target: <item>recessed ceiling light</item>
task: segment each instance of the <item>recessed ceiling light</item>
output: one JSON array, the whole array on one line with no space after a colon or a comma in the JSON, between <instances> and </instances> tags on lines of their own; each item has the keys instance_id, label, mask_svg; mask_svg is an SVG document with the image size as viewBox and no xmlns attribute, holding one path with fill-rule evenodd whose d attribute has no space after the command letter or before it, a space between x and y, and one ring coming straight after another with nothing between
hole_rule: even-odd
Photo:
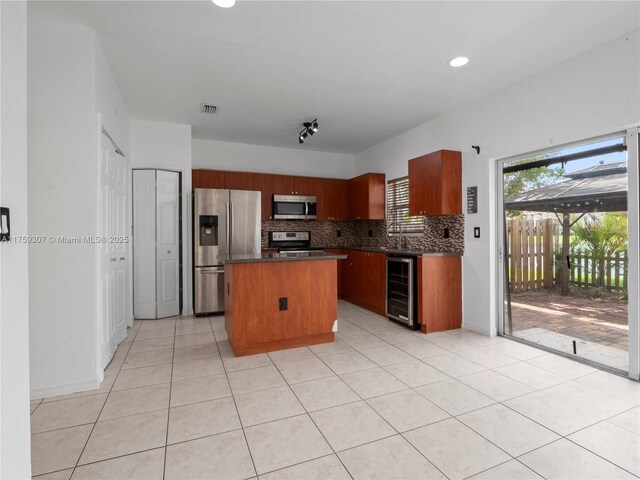
<instances>
[{"instance_id":1,"label":"recessed ceiling light","mask_svg":"<svg viewBox=\"0 0 640 480\"><path fill-rule=\"evenodd\" d=\"M470 60L466 57L462 56L454 58L448 62L448 65L452 67L458 67L466 65L469 61Z\"/></svg>"},{"instance_id":2,"label":"recessed ceiling light","mask_svg":"<svg viewBox=\"0 0 640 480\"><path fill-rule=\"evenodd\" d=\"M212 0L214 4L220 7L225 8L229 8L235 5L235 0Z\"/></svg>"}]
</instances>

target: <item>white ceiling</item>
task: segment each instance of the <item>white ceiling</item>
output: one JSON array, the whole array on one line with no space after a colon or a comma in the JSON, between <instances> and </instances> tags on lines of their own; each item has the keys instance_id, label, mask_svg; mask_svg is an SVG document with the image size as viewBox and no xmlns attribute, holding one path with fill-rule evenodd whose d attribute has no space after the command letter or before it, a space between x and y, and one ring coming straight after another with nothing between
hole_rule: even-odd
<instances>
[{"instance_id":1,"label":"white ceiling","mask_svg":"<svg viewBox=\"0 0 640 480\"><path fill-rule=\"evenodd\" d=\"M195 138L348 153L357 153L402 132L617 37L639 26L640 3L599 1L538 2L350 1L240 1L231 9L220 9L209 1L83 2L30 2L29 15L60 18L94 28L133 118L192 124ZM318 116L320 132L301 146L296 139L302 123ZM468 66L453 70L446 62L459 54L471 58ZM198 113L202 102L217 104L218 112L214 117Z\"/></svg>"}]
</instances>

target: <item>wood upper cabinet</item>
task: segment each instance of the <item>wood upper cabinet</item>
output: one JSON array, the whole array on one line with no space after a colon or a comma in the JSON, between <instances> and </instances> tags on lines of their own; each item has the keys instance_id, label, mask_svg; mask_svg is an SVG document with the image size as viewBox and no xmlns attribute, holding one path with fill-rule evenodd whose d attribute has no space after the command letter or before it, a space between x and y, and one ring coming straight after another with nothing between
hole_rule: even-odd
<instances>
[{"instance_id":1,"label":"wood upper cabinet","mask_svg":"<svg viewBox=\"0 0 640 480\"><path fill-rule=\"evenodd\" d=\"M460 328L462 321L462 258L458 256L436 256L432 257L418 257L418 319L423 333L430 333Z\"/></svg>"},{"instance_id":2,"label":"wood upper cabinet","mask_svg":"<svg viewBox=\"0 0 640 480\"><path fill-rule=\"evenodd\" d=\"M273 194L278 195L290 195L295 194L295 177L290 175L272 175L273 179Z\"/></svg>"},{"instance_id":3,"label":"wood upper cabinet","mask_svg":"<svg viewBox=\"0 0 640 480\"><path fill-rule=\"evenodd\" d=\"M200 188L223 189L225 188L225 174L226 172L218 170L198 169L192 169L192 189Z\"/></svg>"},{"instance_id":4,"label":"wood upper cabinet","mask_svg":"<svg viewBox=\"0 0 640 480\"><path fill-rule=\"evenodd\" d=\"M461 151L440 150L408 161L409 189L409 215L439 215L458 214L462 213L462 187L461 176L462 172L461 159Z\"/></svg>"},{"instance_id":5,"label":"wood upper cabinet","mask_svg":"<svg viewBox=\"0 0 640 480\"><path fill-rule=\"evenodd\" d=\"M261 193L261 216L262 220L272 220L273 196L273 179L274 175L269 174L255 173L253 176L253 184L251 190L260 191Z\"/></svg>"},{"instance_id":6,"label":"wood upper cabinet","mask_svg":"<svg viewBox=\"0 0 640 480\"><path fill-rule=\"evenodd\" d=\"M347 193L350 212L349 219L354 220L384 220L385 216L385 175L377 173L368 173L348 180L347 187Z\"/></svg>"},{"instance_id":7,"label":"wood upper cabinet","mask_svg":"<svg viewBox=\"0 0 640 480\"><path fill-rule=\"evenodd\" d=\"M344 221L349 219L349 211L347 203L347 181L340 179L318 178L316 183L317 209L317 220L325 220Z\"/></svg>"},{"instance_id":8,"label":"wood upper cabinet","mask_svg":"<svg viewBox=\"0 0 640 480\"><path fill-rule=\"evenodd\" d=\"M225 188L231 190L253 190L253 173L247 172L237 172L228 171L224 172L225 178Z\"/></svg>"}]
</instances>

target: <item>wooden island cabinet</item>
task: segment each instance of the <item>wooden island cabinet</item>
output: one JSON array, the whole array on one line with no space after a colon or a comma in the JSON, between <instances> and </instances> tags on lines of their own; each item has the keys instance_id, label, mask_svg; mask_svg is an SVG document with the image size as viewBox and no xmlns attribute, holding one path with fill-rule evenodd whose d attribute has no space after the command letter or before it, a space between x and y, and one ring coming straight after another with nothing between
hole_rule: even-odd
<instances>
[{"instance_id":1,"label":"wooden island cabinet","mask_svg":"<svg viewBox=\"0 0 640 480\"><path fill-rule=\"evenodd\" d=\"M334 341L333 330L337 320L337 261L341 256L318 253L310 260L305 260L303 256L277 254L256 256L248 259L240 255L238 259L231 258L225 261L225 328L235 355L241 356Z\"/></svg>"}]
</instances>

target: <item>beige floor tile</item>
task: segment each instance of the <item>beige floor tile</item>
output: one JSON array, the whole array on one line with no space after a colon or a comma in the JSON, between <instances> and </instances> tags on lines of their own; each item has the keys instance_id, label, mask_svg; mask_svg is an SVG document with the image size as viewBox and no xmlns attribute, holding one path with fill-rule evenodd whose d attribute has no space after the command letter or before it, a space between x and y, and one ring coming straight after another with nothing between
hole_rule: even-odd
<instances>
[{"instance_id":1,"label":"beige floor tile","mask_svg":"<svg viewBox=\"0 0 640 480\"><path fill-rule=\"evenodd\" d=\"M172 363L173 353L172 349L167 350L162 350L140 353L130 353L127 357L123 365L123 370Z\"/></svg>"},{"instance_id":2,"label":"beige floor tile","mask_svg":"<svg viewBox=\"0 0 640 480\"><path fill-rule=\"evenodd\" d=\"M405 390L369 399L367 403L393 427L400 432L416 428L448 418L449 414L428 400L423 396L412 390Z\"/></svg>"},{"instance_id":3,"label":"beige floor tile","mask_svg":"<svg viewBox=\"0 0 640 480\"><path fill-rule=\"evenodd\" d=\"M540 476L524 465L516 460L511 460L502 464L487 470L479 474L473 476L468 480L544 480Z\"/></svg>"},{"instance_id":4,"label":"beige floor tile","mask_svg":"<svg viewBox=\"0 0 640 480\"><path fill-rule=\"evenodd\" d=\"M569 359L553 354L550 353L527 360L527 363L557 374L568 379L574 379L593 373L597 373L596 369Z\"/></svg>"},{"instance_id":5,"label":"beige floor tile","mask_svg":"<svg viewBox=\"0 0 640 480\"><path fill-rule=\"evenodd\" d=\"M478 372L485 370L485 367L453 353L424 358L422 361L452 377L457 377Z\"/></svg>"},{"instance_id":6,"label":"beige floor tile","mask_svg":"<svg viewBox=\"0 0 640 480\"><path fill-rule=\"evenodd\" d=\"M412 341L416 338L409 332L404 329L397 328L399 329L385 330L376 332L376 336L389 343L395 345Z\"/></svg>"},{"instance_id":7,"label":"beige floor tile","mask_svg":"<svg viewBox=\"0 0 640 480\"><path fill-rule=\"evenodd\" d=\"M151 329L164 328L174 327L176 324L176 317L169 317L167 318L157 319L143 320L140 325L140 330L142 331Z\"/></svg>"},{"instance_id":8,"label":"beige floor tile","mask_svg":"<svg viewBox=\"0 0 640 480\"><path fill-rule=\"evenodd\" d=\"M464 338L460 335L444 335L440 336L428 336L427 341L447 350L451 352L457 352L466 350L477 349L479 345L470 340Z\"/></svg>"},{"instance_id":9,"label":"beige floor tile","mask_svg":"<svg viewBox=\"0 0 640 480\"><path fill-rule=\"evenodd\" d=\"M448 354L448 351L429 342L422 340L417 340L413 339L410 341L401 343L396 345L396 347L417 358L420 359L437 355Z\"/></svg>"},{"instance_id":10,"label":"beige floor tile","mask_svg":"<svg viewBox=\"0 0 640 480\"><path fill-rule=\"evenodd\" d=\"M473 475L511 459L509 456L485 439L455 419L449 419L402 434L405 438L442 472L451 480L458 480Z\"/></svg>"},{"instance_id":11,"label":"beige floor tile","mask_svg":"<svg viewBox=\"0 0 640 480\"><path fill-rule=\"evenodd\" d=\"M588 450L616 465L632 473L637 476L640 476L640 437L620 427L608 422L602 422L570 435L568 438Z\"/></svg>"},{"instance_id":12,"label":"beige floor tile","mask_svg":"<svg viewBox=\"0 0 640 480\"><path fill-rule=\"evenodd\" d=\"M565 439L561 439L555 442L521 456L518 460L543 477L548 480L582 479L586 480L601 479L635 479L636 477L581 447Z\"/></svg>"},{"instance_id":13,"label":"beige floor tile","mask_svg":"<svg viewBox=\"0 0 640 480\"><path fill-rule=\"evenodd\" d=\"M640 405L640 382L619 376L610 374L603 371L597 371L597 372L581 377L576 381L579 383L588 387L601 390L614 399L623 399L634 405Z\"/></svg>"},{"instance_id":14,"label":"beige floor tile","mask_svg":"<svg viewBox=\"0 0 640 480\"><path fill-rule=\"evenodd\" d=\"M170 383L141 387L123 390L111 393L103 409L99 419L101 421L158 410L166 410L169 406Z\"/></svg>"},{"instance_id":15,"label":"beige floor tile","mask_svg":"<svg viewBox=\"0 0 640 480\"><path fill-rule=\"evenodd\" d=\"M69 480L74 470L72 469L67 469L65 470L59 471L35 477L32 477L32 479L43 480Z\"/></svg>"},{"instance_id":16,"label":"beige floor tile","mask_svg":"<svg viewBox=\"0 0 640 480\"><path fill-rule=\"evenodd\" d=\"M266 390L235 396L236 405L244 427L258 424L298 415L305 413L305 410L294 394L288 386Z\"/></svg>"},{"instance_id":17,"label":"beige floor tile","mask_svg":"<svg viewBox=\"0 0 640 480\"><path fill-rule=\"evenodd\" d=\"M144 329L144 327L141 327L136 336L133 342L144 340L167 337L173 337L175 333L175 327L165 327Z\"/></svg>"},{"instance_id":18,"label":"beige floor tile","mask_svg":"<svg viewBox=\"0 0 640 480\"><path fill-rule=\"evenodd\" d=\"M310 418L306 415L302 415L246 428L245 433L258 475L324 456L333 452Z\"/></svg>"},{"instance_id":19,"label":"beige floor tile","mask_svg":"<svg viewBox=\"0 0 640 480\"><path fill-rule=\"evenodd\" d=\"M490 405L495 403L494 400L486 396L462 383L452 379L423 386L414 389L419 393L446 411L451 415L457 415Z\"/></svg>"},{"instance_id":20,"label":"beige floor tile","mask_svg":"<svg viewBox=\"0 0 640 480\"><path fill-rule=\"evenodd\" d=\"M636 435L640 435L640 407L637 407L620 414L613 417L608 420L609 422L622 428Z\"/></svg>"},{"instance_id":21,"label":"beige floor tile","mask_svg":"<svg viewBox=\"0 0 640 480\"><path fill-rule=\"evenodd\" d=\"M326 377L335 376L334 372L330 369L318 358L314 356L313 357L290 362L281 362L277 363L277 367L281 374L289 384L299 383L302 382Z\"/></svg>"},{"instance_id":22,"label":"beige floor tile","mask_svg":"<svg viewBox=\"0 0 640 480\"><path fill-rule=\"evenodd\" d=\"M351 474L356 479L438 479L446 480L445 476L416 450L400 435L397 435L338 453L338 455Z\"/></svg>"},{"instance_id":23,"label":"beige floor tile","mask_svg":"<svg viewBox=\"0 0 640 480\"><path fill-rule=\"evenodd\" d=\"M45 403L41 404L31 417L31 433L37 433L48 431L95 422L107 398L107 394L101 394L71 399Z\"/></svg>"},{"instance_id":24,"label":"beige floor tile","mask_svg":"<svg viewBox=\"0 0 640 480\"><path fill-rule=\"evenodd\" d=\"M78 467L73 474L73 480L110 480L121 479L150 480L162 480L164 471L164 466L165 448L151 450Z\"/></svg>"},{"instance_id":25,"label":"beige floor tile","mask_svg":"<svg viewBox=\"0 0 640 480\"><path fill-rule=\"evenodd\" d=\"M183 347L200 345L207 344L215 344L215 338L212 332L208 332L204 333L201 333L185 335L175 336L175 347Z\"/></svg>"},{"instance_id":26,"label":"beige floor tile","mask_svg":"<svg viewBox=\"0 0 640 480\"><path fill-rule=\"evenodd\" d=\"M382 346L389 345L389 343L374 335L369 333L363 333L365 334L351 336L342 339L349 345L357 350Z\"/></svg>"},{"instance_id":27,"label":"beige floor tile","mask_svg":"<svg viewBox=\"0 0 640 480\"><path fill-rule=\"evenodd\" d=\"M201 319L204 321L199 323L194 323L187 325L178 323L176 327L176 336L186 335L190 335L204 333L213 333L210 323L205 319Z\"/></svg>"},{"instance_id":28,"label":"beige floor tile","mask_svg":"<svg viewBox=\"0 0 640 480\"><path fill-rule=\"evenodd\" d=\"M351 480L351 477L340 461L337 456L332 454L327 456L282 469L260 476L260 480Z\"/></svg>"},{"instance_id":29,"label":"beige floor tile","mask_svg":"<svg viewBox=\"0 0 640 480\"><path fill-rule=\"evenodd\" d=\"M314 421L327 440L335 451L340 451L390 436L396 433L394 429L368 405L364 402L357 402L309 413Z\"/></svg>"},{"instance_id":30,"label":"beige floor tile","mask_svg":"<svg viewBox=\"0 0 640 480\"><path fill-rule=\"evenodd\" d=\"M168 383L171 381L172 369L171 364L163 364L154 366L125 370L120 372L113 386L112 392L126 389Z\"/></svg>"},{"instance_id":31,"label":"beige floor tile","mask_svg":"<svg viewBox=\"0 0 640 480\"><path fill-rule=\"evenodd\" d=\"M223 363L227 372L231 372L240 370L244 370L268 366L272 366L273 364L270 358L267 354L262 354L239 357L234 356L233 351L227 351L222 356Z\"/></svg>"},{"instance_id":32,"label":"beige floor tile","mask_svg":"<svg viewBox=\"0 0 640 480\"><path fill-rule=\"evenodd\" d=\"M174 362L182 362L205 358L216 357L220 356L218 348L215 343L205 343L207 344L179 347L175 347Z\"/></svg>"},{"instance_id":33,"label":"beige floor tile","mask_svg":"<svg viewBox=\"0 0 640 480\"><path fill-rule=\"evenodd\" d=\"M74 467L77 461L80 456L93 427L93 425L84 425L81 426L32 435L31 438L31 460L32 474L34 476Z\"/></svg>"},{"instance_id":34,"label":"beige floor tile","mask_svg":"<svg viewBox=\"0 0 640 480\"><path fill-rule=\"evenodd\" d=\"M296 395L307 411L313 411L336 406L360 400L360 397L341 379L337 377L326 378L295 384L291 386Z\"/></svg>"},{"instance_id":35,"label":"beige floor tile","mask_svg":"<svg viewBox=\"0 0 640 480\"><path fill-rule=\"evenodd\" d=\"M224 373L222 361L219 357L208 357L210 358L205 358L181 362L177 362L173 364L173 370L172 377L174 381Z\"/></svg>"},{"instance_id":36,"label":"beige floor tile","mask_svg":"<svg viewBox=\"0 0 640 480\"><path fill-rule=\"evenodd\" d=\"M221 398L231 396L231 391L225 374L216 375L206 376L176 381L172 382L171 399L171 407Z\"/></svg>"},{"instance_id":37,"label":"beige floor tile","mask_svg":"<svg viewBox=\"0 0 640 480\"><path fill-rule=\"evenodd\" d=\"M406 389L408 388L406 385L381 368L379 368L349 373L340 376L355 392L363 398L368 398Z\"/></svg>"},{"instance_id":38,"label":"beige floor tile","mask_svg":"<svg viewBox=\"0 0 640 480\"><path fill-rule=\"evenodd\" d=\"M524 361L547 354L546 351L514 341L506 341L492 346L492 350L518 359Z\"/></svg>"},{"instance_id":39,"label":"beige floor tile","mask_svg":"<svg viewBox=\"0 0 640 480\"><path fill-rule=\"evenodd\" d=\"M156 338L145 340L137 340L133 342L130 349L130 353L142 353L151 351L162 350L173 348L174 344L174 337L172 336L166 337Z\"/></svg>"},{"instance_id":40,"label":"beige floor tile","mask_svg":"<svg viewBox=\"0 0 640 480\"><path fill-rule=\"evenodd\" d=\"M167 454L165 480L209 480L213 479L236 480L245 479L256 475L242 431L238 430L187 442L168 446L166 456Z\"/></svg>"},{"instance_id":41,"label":"beige floor tile","mask_svg":"<svg viewBox=\"0 0 640 480\"><path fill-rule=\"evenodd\" d=\"M344 342L336 338L333 342L326 343L310 346L309 348L312 352L321 357L328 355L340 353L352 352L355 350Z\"/></svg>"},{"instance_id":42,"label":"beige floor tile","mask_svg":"<svg viewBox=\"0 0 640 480\"><path fill-rule=\"evenodd\" d=\"M273 363L277 365L284 362L291 362L309 359L312 358L316 358L312 351L306 347L301 347L297 348L287 349L267 353Z\"/></svg>"},{"instance_id":43,"label":"beige floor tile","mask_svg":"<svg viewBox=\"0 0 640 480\"><path fill-rule=\"evenodd\" d=\"M567 381L565 378L553 373L525 362L516 363L494 369L497 372L514 380L524 384L536 390L551 387Z\"/></svg>"},{"instance_id":44,"label":"beige floor tile","mask_svg":"<svg viewBox=\"0 0 640 480\"><path fill-rule=\"evenodd\" d=\"M456 378L461 382L498 401L503 401L530 393L535 390L523 384L490 370L480 372Z\"/></svg>"},{"instance_id":45,"label":"beige floor tile","mask_svg":"<svg viewBox=\"0 0 640 480\"><path fill-rule=\"evenodd\" d=\"M171 408L169 418L169 433L168 440L170 444L176 443L225 432L241 428L233 398L227 397L219 399Z\"/></svg>"},{"instance_id":46,"label":"beige floor tile","mask_svg":"<svg viewBox=\"0 0 640 480\"><path fill-rule=\"evenodd\" d=\"M168 409L167 411L157 411L109 420L97 422L80 460L81 465L164 446L166 441Z\"/></svg>"},{"instance_id":47,"label":"beige floor tile","mask_svg":"<svg viewBox=\"0 0 640 480\"><path fill-rule=\"evenodd\" d=\"M377 347L361 350L361 353L379 366L384 366L408 362L414 360L414 358L405 352L391 345Z\"/></svg>"},{"instance_id":48,"label":"beige floor tile","mask_svg":"<svg viewBox=\"0 0 640 480\"><path fill-rule=\"evenodd\" d=\"M273 365L265 367L236 371L228 373L229 381L231 385L234 395L238 395L251 392L273 388L286 385L285 381L278 371Z\"/></svg>"},{"instance_id":49,"label":"beige floor tile","mask_svg":"<svg viewBox=\"0 0 640 480\"><path fill-rule=\"evenodd\" d=\"M513 357L494 351L492 347L486 347L482 348L477 348L469 350L466 350L459 352L460 356L472 361L487 368L495 368L519 362L519 360Z\"/></svg>"},{"instance_id":50,"label":"beige floor tile","mask_svg":"<svg viewBox=\"0 0 640 480\"><path fill-rule=\"evenodd\" d=\"M569 434L623 412L631 406L623 399L613 400L605 392L587 387L577 382L572 381L503 402L509 407L561 435Z\"/></svg>"},{"instance_id":51,"label":"beige floor tile","mask_svg":"<svg viewBox=\"0 0 640 480\"><path fill-rule=\"evenodd\" d=\"M327 355L322 357L322 361L338 375L367 369L376 368L376 364L374 363L359 352L353 352Z\"/></svg>"},{"instance_id":52,"label":"beige floor tile","mask_svg":"<svg viewBox=\"0 0 640 480\"><path fill-rule=\"evenodd\" d=\"M414 360L409 362L383 367L391 374L410 387L416 387L427 384L449 379L449 376L419 360Z\"/></svg>"},{"instance_id":53,"label":"beige floor tile","mask_svg":"<svg viewBox=\"0 0 640 480\"><path fill-rule=\"evenodd\" d=\"M500 404L496 404L456 417L463 423L509 454L514 457L521 455L558 439L558 435L531 420Z\"/></svg>"},{"instance_id":54,"label":"beige floor tile","mask_svg":"<svg viewBox=\"0 0 640 480\"><path fill-rule=\"evenodd\" d=\"M111 372L109 373L105 372L105 376L102 382L100 383L99 388L61 395L50 397L45 398L42 403L46 403L55 401L64 400L83 397L92 395L105 394L109 393L112 387L118 373L117 371L115 372Z\"/></svg>"}]
</instances>

